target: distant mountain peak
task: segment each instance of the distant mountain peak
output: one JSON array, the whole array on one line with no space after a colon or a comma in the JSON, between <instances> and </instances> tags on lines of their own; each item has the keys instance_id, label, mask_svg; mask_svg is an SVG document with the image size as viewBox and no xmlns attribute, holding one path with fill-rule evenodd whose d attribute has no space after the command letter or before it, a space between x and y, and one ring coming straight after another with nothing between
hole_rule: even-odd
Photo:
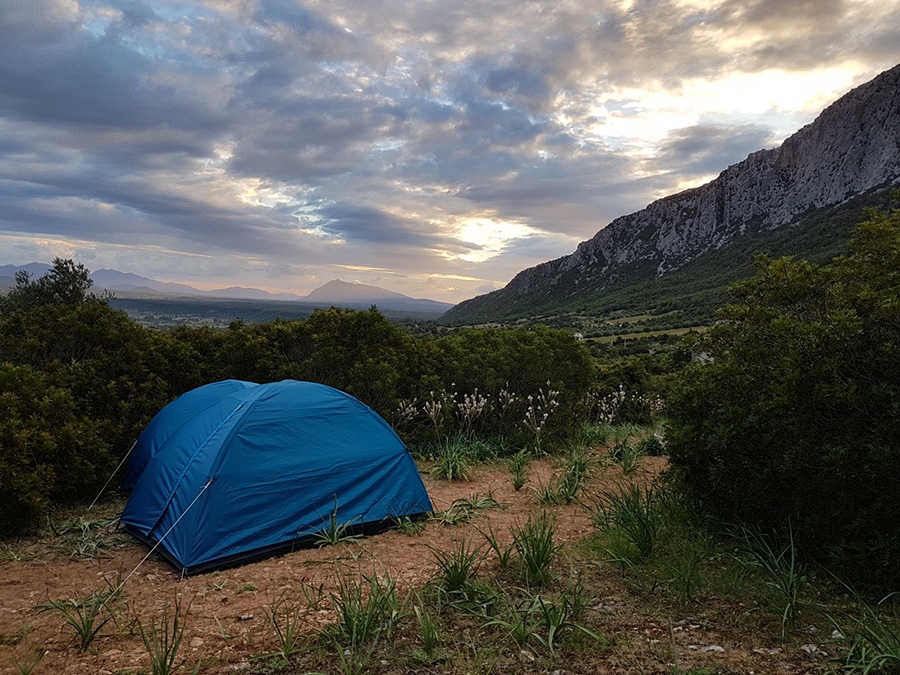
<instances>
[{"instance_id":1,"label":"distant mountain peak","mask_svg":"<svg viewBox=\"0 0 900 675\"><path fill-rule=\"evenodd\" d=\"M378 287L357 283L352 283L335 279L315 289L304 298L303 302L319 305L330 305L354 308L366 308L374 304L378 309L387 310L442 314L453 306L451 304L427 299L414 298Z\"/></svg>"},{"instance_id":2,"label":"distant mountain peak","mask_svg":"<svg viewBox=\"0 0 900 675\"><path fill-rule=\"evenodd\" d=\"M392 299L413 299L405 295L374 286L357 283L351 283L335 279L315 289L305 297L305 301L348 301L359 302Z\"/></svg>"}]
</instances>

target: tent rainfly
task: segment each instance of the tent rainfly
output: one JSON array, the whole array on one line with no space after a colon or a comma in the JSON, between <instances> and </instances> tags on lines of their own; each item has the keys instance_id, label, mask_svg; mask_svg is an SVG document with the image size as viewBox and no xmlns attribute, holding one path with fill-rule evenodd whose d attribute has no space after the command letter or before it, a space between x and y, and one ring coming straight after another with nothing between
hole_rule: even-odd
<instances>
[{"instance_id":1,"label":"tent rainfly","mask_svg":"<svg viewBox=\"0 0 900 675\"><path fill-rule=\"evenodd\" d=\"M122 481L123 488L130 490L134 488L138 478L148 463L172 434L206 409L217 404L228 395L246 388L258 386L254 383L237 380L225 380L204 385L188 391L163 408L150 422L142 432L131 451L128 465Z\"/></svg>"},{"instance_id":2,"label":"tent rainfly","mask_svg":"<svg viewBox=\"0 0 900 675\"><path fill-rule=\"evenodd\" d=\"M231 380L198 388L169 403L150 423L135 446L125 479L135 486L121 517L125 529L159 550L186 575L242 564L307 545L327 526L332 516L356 532L372 533L402 517L419 517L433 509L413 459L396 433L378 414L350 395L322 384L288 380L263 385Z\"/></svg>"}]
</instances>

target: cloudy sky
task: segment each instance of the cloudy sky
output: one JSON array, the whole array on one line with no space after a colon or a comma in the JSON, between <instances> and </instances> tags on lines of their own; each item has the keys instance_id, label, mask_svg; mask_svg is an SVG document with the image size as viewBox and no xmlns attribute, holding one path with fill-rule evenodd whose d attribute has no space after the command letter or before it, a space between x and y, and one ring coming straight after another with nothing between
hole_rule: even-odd
<instances>
[{"instance_id":1,"label":"cloudy sky","mask_svg":"<svg viewBox=\"0 0 900 675\"><path fill-rule=\"evenodd\" d=\"M74 258L92 270L110 268L206 288L238 285L305 293L337 277L452 303L498 287L524 268L567 254L615 217L640 209L655 198L707 181L754 150L775 146L842 94L900 61L900 0L251 0L1 0L0 5L0 264Z\"/></svg>"}]
</instances>

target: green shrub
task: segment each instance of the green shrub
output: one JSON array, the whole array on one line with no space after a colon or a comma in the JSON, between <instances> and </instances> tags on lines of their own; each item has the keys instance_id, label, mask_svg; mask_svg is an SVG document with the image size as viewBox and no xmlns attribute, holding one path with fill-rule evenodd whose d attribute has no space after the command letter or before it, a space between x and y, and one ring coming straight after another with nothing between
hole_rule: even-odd
<instances>
[{"instance_id":1,"label":"green shrub","mask_svg":"<svg viewBox=\"0 0 900 675\"><path fill-rule=\"evenodd\" d=\"M34 529L53 503L67 503L94 496L114 466L106 443L99 437L95 423L77 411L75 402L68 391L49 384L47 377L26 366L19 367L0 363L0 491L5 496L0 502L0 536L19 535Z\"/></svg>"},{"instance_id":2,"label":"green shrub","mask_svg":"<svg viewBox=\"0 0 900 675\"><path fill-rule=\"evenodd\" d=\"M900 210L888 214L872 213L856 230L848 255L823 267L789 259L757 258L755 277L734 287L736 303L724 309L702 346L714 360L685 370L668 401L667 443L674 472L689 495L716 518L786 535L790 523L799 556L822 563L842 578L884 589L895 589L900 582L900 490L900 367Z\"/></svg>"}]
</instances>

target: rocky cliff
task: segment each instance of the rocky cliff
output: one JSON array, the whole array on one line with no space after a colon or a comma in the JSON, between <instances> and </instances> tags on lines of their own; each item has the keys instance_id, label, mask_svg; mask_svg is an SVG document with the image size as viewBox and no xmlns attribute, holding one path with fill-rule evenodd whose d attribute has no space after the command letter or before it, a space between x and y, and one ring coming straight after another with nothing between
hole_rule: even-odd
<instances>
[{"instance_id":1,"label":"rocky cliff","mask_svg":"<svg viewBox=\"0 0 900 675\"><path fill-rule=\"evenodd\" d=\"M493 307L540 304L541 298L576 296L581 293L594 292L625 281L664 276L706 252L725 246L744 233L787 226L809 210L841 203L851 197L900 180L900 65L851 91L823 111L816 120L785 140L779 148L758 151L725 170L709 184L657 200L642 210L616 219L589 240L581 243L573 254L520 272L504 289L461 303L444 316L462 321L476 314L483 320Z\"/></svg>"}]
</instances>

